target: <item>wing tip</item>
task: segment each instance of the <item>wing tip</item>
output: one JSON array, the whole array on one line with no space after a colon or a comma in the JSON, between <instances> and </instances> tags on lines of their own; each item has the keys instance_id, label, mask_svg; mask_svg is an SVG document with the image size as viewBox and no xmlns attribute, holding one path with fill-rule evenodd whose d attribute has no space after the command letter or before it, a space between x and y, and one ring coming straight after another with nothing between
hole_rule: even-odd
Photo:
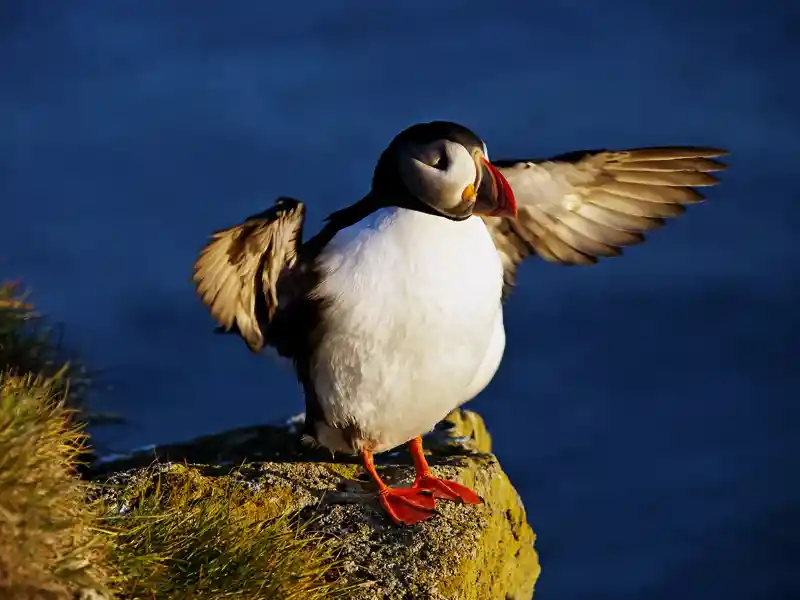
<instances>
[{"instance_id":1,"label":"wing tip","mask_svg":"<svg viewBox=\"0 0 800 600\"><path fill-rule=\"evenodd\" d=\"M298 216L305 216L305 205L301 200L288 196L278 196L272 206L260 212L249 216L243 220L243 224L252 221L268 219L273 220L283 215L294 211L298 211ZM231 229L231 228L221 230L223 233Z\"/></svg>"}]
</instances>

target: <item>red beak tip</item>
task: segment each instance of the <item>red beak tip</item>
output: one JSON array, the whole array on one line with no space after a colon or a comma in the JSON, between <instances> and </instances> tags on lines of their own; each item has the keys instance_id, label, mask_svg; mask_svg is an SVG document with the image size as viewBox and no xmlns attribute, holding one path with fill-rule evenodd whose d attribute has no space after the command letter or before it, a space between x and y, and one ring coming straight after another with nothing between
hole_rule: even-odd
<instances>
[{"instance_id":1,"label":"red beak tip","mask_svg":"<svg viewBox=\"0 0 800 600\"><path fill-rule=\"evenodd\" d=\"M497 208L490 214L493 216L511 218L517 218L517 205L513 190L510 184L500 171L489 161L485 157L481 157L484 163L495 182L497 195Z\"/></svg>"},{"instance_id":2,"label":"red beak tip","mask_svg":"<svg viewBox=\"0 0 800 600\"><path fill-rule=\"evenodd\" d=\"M497 174L501 183L502 191L501 190L502 203L501 210L504 216L513 218L517 218L517 205L515 196L513 190L505 177L497 170Z\"/></svg>"}]
</instances>

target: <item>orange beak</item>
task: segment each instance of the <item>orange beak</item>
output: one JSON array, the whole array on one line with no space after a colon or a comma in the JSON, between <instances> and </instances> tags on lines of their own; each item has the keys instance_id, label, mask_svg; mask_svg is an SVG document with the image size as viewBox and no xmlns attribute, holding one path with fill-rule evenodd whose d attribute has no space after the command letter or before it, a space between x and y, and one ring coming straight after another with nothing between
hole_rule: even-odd
<instances>
[{"instance_id":1,"label":"orange beak","mask_svg":"<svg viewBox=\"0 0 800 600\"><path fill-rule=\"evenodd\" d=\"M473 214L512 218L517 218L517 207L513 190L507 180L498 169L481 155L476 162L481 174Z\"/></svg>"}]
</instances>

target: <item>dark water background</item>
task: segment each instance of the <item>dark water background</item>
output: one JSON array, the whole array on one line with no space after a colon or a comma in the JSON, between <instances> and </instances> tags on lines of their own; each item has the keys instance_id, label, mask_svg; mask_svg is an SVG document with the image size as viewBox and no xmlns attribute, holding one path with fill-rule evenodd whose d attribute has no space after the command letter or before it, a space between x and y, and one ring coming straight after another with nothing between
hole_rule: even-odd
<instances>
[{"instance_id":1,"label":"dark water background","mask_svg":"<svg viewBox=\"0 0 800 600\"><path fill-rule=\"evenodd\" d=\"M23 0L0 6L0 274L25 278L43 312L64 323L67 339L93 366L105 368L110 389L96 397L97 408L122 412L131 425L100 432L102 441L118 449L277 419L303 409L292 374L248 352L237 338L219 339L189 283L191 262L208 233L268 206L277 194L290 193L311 203L311 232L328 211L361 197L378 154L393 135L412 122L441 118L464 122L487 140L492 157L544 156L577 148L672 144L714 145L731 148L730 168L708 201L624 256L586 269L566 269L533 260L522 269L520 286L507 306L508 350L497 379L471 406L486 417L502 462L525 500L543 562L539 599L800 599L799 371L797 231L800 221L797 163L800 128L800 7L794 2L716 1L392 2L66 2Z\"/></svg>"}]
</instances>

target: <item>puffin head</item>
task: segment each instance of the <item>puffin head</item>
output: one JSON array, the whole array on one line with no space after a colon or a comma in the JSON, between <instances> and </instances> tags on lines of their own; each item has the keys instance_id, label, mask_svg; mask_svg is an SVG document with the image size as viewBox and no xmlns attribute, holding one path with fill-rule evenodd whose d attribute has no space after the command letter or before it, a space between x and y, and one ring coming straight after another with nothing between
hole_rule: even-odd
<instances>
[{"instance_id":1,"label":"puffin head","mask_svg":"<svg viewBox=\"0 0 800 600\"><path fill-rule=\"evenodd\" d=\"M467 219L474 214L495 216L516 217L516 204L513 192L505 177L489 162L485 143L471 130L458 124L444 121L415 124L397 135L382 154L375 169L371 193L397 206L437 215L456 221Z\"/></svg>"}]
</instances>

